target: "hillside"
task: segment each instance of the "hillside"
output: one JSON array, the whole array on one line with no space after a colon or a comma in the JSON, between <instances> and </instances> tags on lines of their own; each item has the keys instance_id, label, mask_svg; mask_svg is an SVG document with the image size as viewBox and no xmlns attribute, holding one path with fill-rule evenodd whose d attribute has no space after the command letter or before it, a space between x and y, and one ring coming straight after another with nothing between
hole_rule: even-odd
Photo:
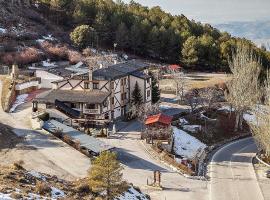
<instances>
[{"instance_id":1,"label":"hillside","mask_svg":"<svg viewBox=\"0 0 270 200\"><path fill-rule=\"evenodd\" d=\"M21 66L46 59L57 60L68 60L72 63L78 62L83 58L81 52L87 47L98 49L106 49L110 50L114 49L118 52L123 52L139 56L142 58L148 58L167 63L178 63L188 68L196 70L221 71L228 71L228 64L227 59L231 57L232 51L240 42L250 45L262 59L264 65L268 66L270 62L270 53L256 47L254 44L247 40L231 37L228 33L219 31L208 24L203 24L190 20L183 15L175 16L165 12L159 7L155 7L150 9L134 2L127 4L120 2L117 3L111 0L106 1L91 0L87 1L79 0L56 1L44 0L37 1L33 4L20 2L28 2L19 0L13 1L6 1L0 0L0 63L8 65L16 63ZM75 36L70 40L71 32Z\"/></svg>"}]
</instances>

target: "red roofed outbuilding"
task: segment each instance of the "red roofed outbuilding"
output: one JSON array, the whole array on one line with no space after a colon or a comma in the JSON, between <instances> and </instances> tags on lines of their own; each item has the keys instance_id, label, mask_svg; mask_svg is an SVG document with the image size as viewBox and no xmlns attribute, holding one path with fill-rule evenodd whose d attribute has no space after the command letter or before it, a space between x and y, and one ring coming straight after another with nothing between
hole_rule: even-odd
<instances>
[{"instance_id":1,"label":"red roofed outbuilding","mask_svg":"<svg viewBox=\"0 0 270 200\"><path fill-rule=\"evenodd\" d=\"M150 126L155 126L159 125L164 126L169 126L171 124L173 117L160 113L160 114L148 116L145 122L145 125Z\"/></svg>"}]
</instances>

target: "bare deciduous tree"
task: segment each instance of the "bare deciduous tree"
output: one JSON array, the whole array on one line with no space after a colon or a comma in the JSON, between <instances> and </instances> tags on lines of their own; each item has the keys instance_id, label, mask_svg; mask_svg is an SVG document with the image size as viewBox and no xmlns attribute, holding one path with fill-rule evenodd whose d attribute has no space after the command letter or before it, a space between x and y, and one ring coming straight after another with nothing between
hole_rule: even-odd
<instances>
[{"instance_id":1,"label":"bare deciduous tree","mask_svg":"<svg viewBox=\"0 0 270 200\"><path fill-rule=\"evenodd\" d=\"M207 108L208 109L212 108L213 104L216 102L217 102L219 96L222 95L217 89L212 87L207 87L209 88L205 88L200 90L198 96L199 94L200 101L202 106Z\"/></svg>"},{"instance_id":2,"label":"bare deciduous tree","mask_svg":"<svg viewBox=\"0 0 270 200\"><path fill-rule=\"evenodd\" d=\"M232 73L231 75L231 79L227 86L228 86L228 92L226 92L225 96L228 102L234 107L236 114L235 131L242 130L243 126L243 114L249 109L257 103L260 97L259 76L261 69L260 59L257 57L252 49L246 45L241 43L237 46L236 52L233 53L232 60L229 61L229 65Z\"/></svg>"},{"instance_id":3,"label":"bare deciduous tree","mask_svg":"<svg viewBox=\"0 0 270 200\"><path fill-rule=\"evenodd\" d=\"M188 83L184 75L184 73L178 72L173 72L173 79L175 83L176 91L176 97L179 98L180 102L183 102L184 100L185 91L187 90L188 84Z\"/></svg>"},{"instance_id":4,"label":"bare deciduous tree","mask_svg":"<svg viewBox=\"0 0 270 200\"><path fill-rule=\"evenodd\" d=\"M191 112L194 112L200 104L200 102L201 102L199 97L197 91L194 90L185 95L185 98L186 104L190 106L191 110Z\"/></svg>"},{"instance_id":5,"label":"bare deciduous tree","mask_svg":"<svg viewBox=\"0 0 270 200\"><path fill-rule=\"evenodd\" d=\"M266 154L266 156L270 157L270 130L270 117L269 113L258 112L257 115L258 124L250 124L252 131L254 137L256 141L259 146Z\"/></svg>"}]
</instances>

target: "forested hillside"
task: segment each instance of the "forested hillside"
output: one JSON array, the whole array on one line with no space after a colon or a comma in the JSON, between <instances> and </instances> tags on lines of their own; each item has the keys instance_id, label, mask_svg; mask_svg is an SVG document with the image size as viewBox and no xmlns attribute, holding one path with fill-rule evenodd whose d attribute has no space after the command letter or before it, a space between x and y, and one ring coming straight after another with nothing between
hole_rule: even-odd
<instances>
[{"instance_id":1,"label":"forested hillside","mask_svg":"<svg viewBox=\"0 0 270 200\"><path fill-rule=\"evenodd\" d=\"M238 41L243 41L255 49L257 53L261 58L264 66L268 66L270 62L270 53L262 49L257 48L253 43L247 40L238 38L231 37L228 33L221 32L207 24L202 24L188 19L183 15L174 16L165 12L158 7L148 8L132 1L128 5L118 0L115 2L111 0L39 0L39 4L32 7L51 21L55 23L69 33L72 32L71 37L73 43L82 49L88 46L111 48L117 43L116 50L121 50L130 52L143 57L148 57L170 63L180 63L190 68L204 70L213 70L217 71L224 70L228 70L227 58L231 56L233 49Z\"/></svg>"}]
</instances>

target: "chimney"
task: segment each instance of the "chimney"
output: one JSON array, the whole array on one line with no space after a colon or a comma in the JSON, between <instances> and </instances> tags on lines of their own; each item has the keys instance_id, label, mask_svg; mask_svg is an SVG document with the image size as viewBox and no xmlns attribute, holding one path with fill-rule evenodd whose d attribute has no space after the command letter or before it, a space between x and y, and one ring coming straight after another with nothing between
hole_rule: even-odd
<instances>
[{"instance_id":1,"label":"chimney","mask_svg":"<svg viewBox=\"0 0 270 200\"><path fill-rule=\"evenodd\" d=\"M92 90L93 90L93 81L92 83L93 79L93 69L91 66L89 69L89 89Z\"/></svg>"}]
</instances>

